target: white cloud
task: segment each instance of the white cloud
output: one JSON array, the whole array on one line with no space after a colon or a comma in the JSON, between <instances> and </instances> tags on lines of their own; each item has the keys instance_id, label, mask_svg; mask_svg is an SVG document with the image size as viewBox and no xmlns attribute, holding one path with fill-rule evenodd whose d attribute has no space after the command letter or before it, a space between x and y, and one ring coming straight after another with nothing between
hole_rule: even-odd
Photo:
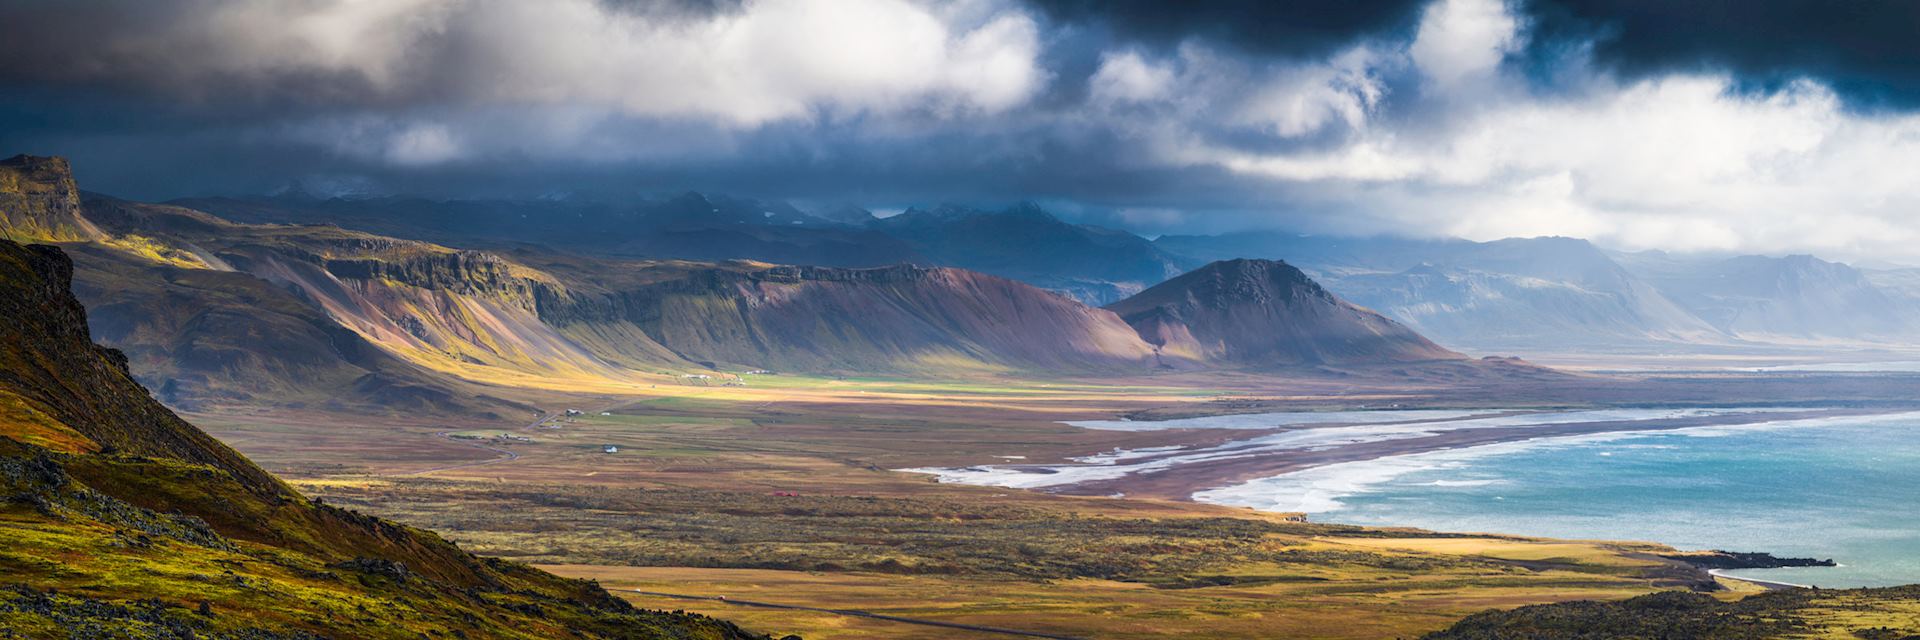
<instances>
[{"instance_id":1,"label":"white cloud","mask_svg":"<svg viewBox=\"0 0 1920 640\"><path fill-rule=\"evenodd\" d=\"M443 0L340 0L329 2L200 2L190 5L196 10L174 15L174 22L134 38L107 41L127 56L147 58L188 79L202 75L253 76L294 72L352 75L379 90L394 90L406 79L408 58L423 42L445 34L447 20L460 4Z\"/></svg>"},{"instance_id":2,"label":"white cloud","mask_svg":"<svg viewBox=\"0 0 1920 640\"><path fill-rule=\"evenodd\" d=\"M1097 104L1132 103L1165 99L1175 80L1174 73L1170 68L1148 62L1137 52L1109 52L1102 57L1101 65L1089 81L1091 98Z\"/></svg>"},{"instance_id":3,"label":"white cloud","mask_svg":"<svg viewBox=\"0 0 1920 640\"><path fill-rule=\"evenodd\" d=\"M1023 104L1049 81L1040 64L1039 26L1023 8L977 3L969 11L913 0L748 0L737 10L702 16L675 15L592 0L197 0L178 5L152 22L119 25L129 33L103 34L98 48L80 48L62 59L72 74L97 80L143 83L209 102L280 90L286 98L359 107L369 104L384 106L541 104L611 109L633 117L686 118L750 127L780 120L916 111L952 116L1003 111Z\"/></svg>"},{"instance_id":4,"label":"white cloud","mask_svg":"<svg viewBox=\"0 0 1920 640\"><path fill-rule=\"evenodd\" d=\"M1712 72L1621 78L1575 54L1547 61L1548 88L1503 65L1530 37L1506 0L1432 0L1411 34L1380 33L1317 59L1263 57L1212 45L1203 34L1164 50L1117 41L1087 78L1085 103L1037 99L1064 69L1043 68L1043 60L1083 60L1073 48L1098 40L1081 32L1054 32L1016 0L752 0L712 15L664 14L604 0L102 0L79 12L26 2L41 42L0 41L15 76L183 94L191 105L299 105L287 115L251 113L237 136L264 147L287 140L359 161L412 169L479 159L675 168L727 178L796 166L836 177L843 166L872 173L845 179L953 184L959 192L1034 187L1031 197L1094 200L1151 224L1192 200L1195 214L1267 207L1290 218L1343 216L1334 225L1486 237L1574 234L1630 248L1717 249L1907 259L1920 235L1920 186L1910 173L1920 161L1920 117L1849 111L1831 88L1809 79L1757 92Z\"/></svg>"},{"instance_id":5,"label":"white cloud","mask_svg":"<svg viewBox=\"0 0 1920 640\"><path fill-rule=\"evenodd\" d=\"M1517 20L1500 0L1435 0L1425 11L1409 53L1415 65L1432 81L1444 88L1485 76L1495 71L1502 59L1521 42Z\"/></svg>"},{"instance_id":6,"label":"white cloud","mask_svg":"<svg viewBox=\"0 0 1920 640\"><path fill-rule=\"evenodd\" d=\"M461 154L461 146L456 142L453 132L443 125L422 124L408 127L393 134L386 140L385 158L394 164L405 166L421 166L441 163L458 158Z\"/></svg>"},{"instance_id":7,"label":"white cloud","mask_svg":"<svg viewBox=\"0 0 1920 640\"><path fill-rule=\"evenodd\" d=\"M1364 47L1348 51L1325 64L1285 68L1276 72L1233 111L1236 121L1261 126L1282 137L1295 137L1316 132L1336 121L1355 130L1366 127L1369 114L1386 94L1386 86L1371 70L1376 56Z\"/></svg>"},{"instance_id":8,"label":"white cloud","mask_svg":"<svg viewBox=\"0 0 1920 640\"><path fill-rule=\"evenodd\" d=\"M1373 41L1330 58L1261 70L1189 44L1174 62L1126 61L1127 67L1178 67L1172 83L1184 109L1153 114L1153 120L1124 125L1167 166L1214 166L1270 185L1294 201L1354 211L1391 222L1391 230L1458 235L1478 239L1541 235L1584 236L1626 248L1778 252L1811 251L1837 256L1896 258L1920 240L1920 188L1908 169L1920 161L1920 117L1850 113L1830 88L1806 79L1761 94L1744 90L1725 74L1677 74L1625 81L1586 65L1565 71L1581 80L1572 91L1549 95L1528 89L1524 79L1500 69L1503 57L1526 38L1519 23L1498 0L1438 0L1426 10L1416 36L1401 46ZM1222 123L1258 125L1265 137L1206 135ZM1395 78L1439 90L1404 93L1389 106ZM1287 139L1338 130L1328 144L1288 145ZM1110 57L1098 77L1122 77L1119 57ZM1275 213L1295 214L1284 204Z\"/></svg>"}]
</instances>

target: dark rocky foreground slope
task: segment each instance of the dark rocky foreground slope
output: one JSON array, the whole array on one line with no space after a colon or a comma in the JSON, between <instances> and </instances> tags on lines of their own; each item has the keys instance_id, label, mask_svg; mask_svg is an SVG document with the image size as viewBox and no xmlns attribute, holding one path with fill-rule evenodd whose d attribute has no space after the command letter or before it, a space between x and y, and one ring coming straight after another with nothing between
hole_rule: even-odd
<instances>
[{"instance_id":1,"label":"dark rocky foreground slope","mask_svg":"<svg viewBox=\"0 0 1920 640\"><path fill-rule=\"evenodd\" d=\"M550 638L554 637L742 639L753 637L728 623L697 616L636 610L591 583L566 580L521 565L471 556L437 535L313 502L161 406L129 376L123 355L91 343L82 306L68 291L73 265L59 248L0 242L0 497L0 629L30 637L214 638Z\"/></svg>"}]
</instances>

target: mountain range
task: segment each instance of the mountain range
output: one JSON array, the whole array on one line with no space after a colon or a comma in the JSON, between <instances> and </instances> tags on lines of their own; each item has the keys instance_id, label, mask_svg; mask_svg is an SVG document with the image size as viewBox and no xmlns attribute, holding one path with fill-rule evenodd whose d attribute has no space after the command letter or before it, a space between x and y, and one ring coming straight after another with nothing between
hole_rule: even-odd
<instances>
[{"instance_id":1,"label":"mountain range","mask_svg":"<svg viewBox=\"0 0 1920 640\"><path fill-rule=\"evenodd\" d=\"M204 198L176 200L172 204L209 212L240 223L331 223L358 230L460 246L496 249L531 243L569 251L616 257L712 261L739 259L784 264L849 267L880 267L903 263L957 267L1013 279L1064 292L1092 305L1110 303L1184 271L1177 258L1160 251L1148 240L1120 230L1065 222L1030 202L995 212L950 205L906 211L883 219L855 206L831 207L812 215L784 203L693 193L616 205L561 200L439 201L402 197L317 199L298 191L265 198Z\"/></svg>"},{"instance_id":2,"label":"mountain range","mask_svg":"<svg viewBox=\"0 0 1920 640\"><path fill-rule=\"evenodd\" d=\"M1148 239L1121 230L1066 222L1030 202L995 211L953 205L913 208L882 219L859 207L835 206L810 213L785 204L694 193L621 205L555 200L523 201L432 201L414 198L316 198L297 192L274 197L197 199L175 202L245 222L330 222L361 230L487 249L531 244L614 257L699 260L747 259L782 264L871 267L902 263L963 268L1016 280L1100 306L1112 304L1183 272L1220 260L1251 258L1286 260L1347 301L1379 312L1451 347L1486 353L1733 351L1827 344L1854 347L1896 347L1920 334L1920 279L1895 269L1862 269L1807 256L1776 257L1615 252L1576 238L1517 238L1486 242L1431 238L1318 236L1269 231Z\"/></svg>"},{"instance_id":3,"label":"mountain range","mask_svg":"<svg viewBox=\"0 0 1920 640\"><path fill-rule=\"evenodd\" d=\"M1901 279L1901 272L1864 270L1807 256L1725 256L1611 252L1574 237L1515 238L1488 242L1388 237L1340 238L1271 232L1253 232L1219 236L1166 236L1155 242L1166 251L1195 261L1237 256L1284 256L1343 297L1401 321L1442 343L1471 350L1522 353L1560 350L1678 352L1701 348L1726 350L1804 344L1897 345L1920 334L1920 324L1911 313L1915 279Z\"/></svg>"},{"instance_id":4,"label":"mountain range","mask_svg":"<svg viewBox=\"0 0 1920 640\"><path fill-rule=\"evenodd\" d=\"M1894 341L1914 337L1911 309L1900 302L1905 283L1876 281L1860 269L1806 255L1777 257L1745 256L1706 259L1678 257L1658 252L1619 255L1620 262L1722 333L1744 339L1767 341L1850 339Z\"/></svg>"},{"instance_id":5,"label":"mountain range","mask_svg":"<svg viewBox=\"0 0 1920 640\"><path fill-rule=\"evenodd\" d=\"M661 382L667 376L762 369L834 375L1029 374L1133 375L1163 370L1305 368L1466 360L1394 321L1340 300L1295 268L1273 261L1234 261L1173 278L1172 258L1131 234L1064 223L1032 206L992 214L952 208L904 213L857 229L790 209L689 194L649 206L636 219L665 232L701 231L689 219L740 214L726 223L790 245L801 231L851 237L886 233L909 253L984 266L982 270L907 263L857 267L626 257L646 233L596 240L603 249L571 249L560 237L531 235L513 243L482 229L520 228L517 217L480 202L420 208L418 217L347 217L348 221L455 241L477 233L491 238L468 249L322 224L265 223L260 209L228 214L257 221L235 222L179 203L155 205L78 192L63 160L21 157L8 161L12 188L22 195L53 193L55 206L21 207L20 237L64 245L78 258L75 292L94 309L95 334L127 353L134 373L177 407L259 403L381 410L439 410L507 416L534 411L489 393L487 385L574 389ZM1154 282L1154 287L1103 309L992 271L1035 278L1054 267L1118 291ZM307 201L308 205L365 212L369 202ZM450 211L495 212L466 227Z\"/></svg>"},{"instance_id":6,"label":"mountain range","mask_svg":"<svg viewBox=\"0 0 1920 640\"><path fill-rule=\"evenodd\" d=\"M21 156L0 163L0 195L11 238L63 244L78 260L75 291L92 306L96 335L127 353L136 375L177 407L273 400L284 405L457 411L502 416L533 412L486 387L625 384L685 373L763 369L836 375L1030 372L1121 375L1180 370L1347 366L1464 359L1455 349L1485 353L1656 352L1814 344L1891 345L1914 336L1920 278L1899 270L1863 270L1811 257L1705 256L1609 252L1578 238L1532 238L1483 242L1389 237L1335 238L1268 232L1147 239L1114 229L1068 223L1029 203L994 212L947 205L880 218L858 207L834 207L818 215L784 204L693 193L624 205L571 201L436 201L414 198L317 198L296 192L263 198L211 198L152 205L81 192L63 160Z\"/></svg>"}]
</instances>

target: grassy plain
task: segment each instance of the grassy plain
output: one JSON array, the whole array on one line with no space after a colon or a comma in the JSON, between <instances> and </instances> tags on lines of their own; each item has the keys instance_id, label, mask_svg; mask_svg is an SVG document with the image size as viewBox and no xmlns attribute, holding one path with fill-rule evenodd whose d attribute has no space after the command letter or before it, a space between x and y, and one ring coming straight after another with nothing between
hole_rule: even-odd
<instances>
[{"instance_id":1,"label":"grassy plain","mask_svg":"<svg viewBox=\"0 0 1920 640\"><path fill-rule=\"evenodd\" d=\"M822 613L772 610L641 595L622 589L773 602L1087 637L1366 638L1414 636L1483 609L1584 598L1616 598L1687 584L1696 574L1646 553L1655 548L1626 544L1557 542L1480 536L1461 538L1408 530L1380 530L1290 521L1281 516L1181 503L1069 497L939 486L912 497L774 495L690 489L646 489L419 479L301 482L301 488L339 506L381 513L447 531L468 550L542 565L563 575L596 579L639 605L711 613L760 631L823 638L953 637L951 631Z\"/></svg>"},{"instance_id":2,"label":"grassy plain","mask_svg":"<svg viewBox=\"0 0 1920 640\"><path fill-rule=\"evenodd\" d=\"M1702 573L1653 556L1649 545L1446 535L1301 523L1280 515L1175 501L1089 497L941 484L896 468L1053 461L1119 448L1212 444L1249 434L1212 431L1094 431L1062 426L1061 420L1397 405L1533 408L1590 406L1649 387L1636 381L1583 381L1600 400L1554 390L1504 395L1489 386L1315 376L1297 379L1217 374L1092 381L980 378L946 381L743 375L744 386L672 377L615 392L493 388L492 393L543 408L524 419L472 422L425 415L358 418L289 412L201 415L194 420L310 493L335 504L438 530L471 551L552 567L562 574L600 579L610 587L864 611L1087 637L1414 637L1483 609L1589 598L1616 599L1706 582ZM717 601L670 600L628 592L636 604L716 614L769 634L800 633L810 638L954 637L954 631L822 613L749 608ZM1662 383L1670 399L1683 404L1714 393L1782 396L1763 383L1746 392L1719 379Z\"/></svg>"}]
</instances>

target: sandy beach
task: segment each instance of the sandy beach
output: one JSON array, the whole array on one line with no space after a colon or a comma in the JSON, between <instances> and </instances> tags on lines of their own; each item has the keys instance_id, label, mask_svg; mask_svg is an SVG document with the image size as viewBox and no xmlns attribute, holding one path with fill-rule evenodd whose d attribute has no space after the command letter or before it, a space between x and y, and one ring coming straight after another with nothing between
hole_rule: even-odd
<instances>
[{"instance_id":1,"label":"sandy beach","mask_svg":"<svg viewBox=\"0 0 1920 640\"><path fill-rule=\"evenodd\" d=\"M1403 421L1314 424L1306 427L1240 431L1245 439L1203 450L1177 447L1113 452L1080 458L1084 465L998 465L953 471L994 471L1003 473L972 478L943 475L943 480L1033 488L1073 495L1117 495L1189 501L1198 492L1328 465L1545 438L1558 438L1621 432L1656 431L1887 413L1884 409L1793 409L1789 410L1743 411L1644 419L1569 419L1563 414L1520 414L1487 412L1488 418L1462 420L1463 428L1444 428L1447 422L1432 423L1433 433L1388 433L1375 439L1312 441L1312 436L1364 429L1384 431L1390 427L1418 428L1430 423ZM1290 436L1306 442L1299 447L1277 447L1262 442L1261 437ZM1549 424L1511 424L1465 426L1502 421L1524 423L1532 415ZM1568 421L1551 422L1550 416Z\"/></svg>"}]
</instances>

